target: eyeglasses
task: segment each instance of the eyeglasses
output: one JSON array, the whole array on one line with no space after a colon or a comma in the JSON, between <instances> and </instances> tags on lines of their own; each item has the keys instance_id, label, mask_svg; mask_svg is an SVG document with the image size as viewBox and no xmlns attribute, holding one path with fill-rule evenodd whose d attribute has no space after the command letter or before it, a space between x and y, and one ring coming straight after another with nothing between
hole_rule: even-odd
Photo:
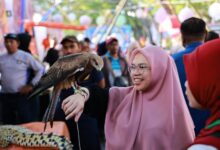
<instances>
[{"instance_id":1,"label":"eyeglasses","mask_svg":"<svg viewBox=\"0 0 220 150\"><path fill-rule=\"evenodd\" d=\"M146 71L151 70L151 68L145 64L143 64L145 63L136 65L132 64L132 65L128 67L128 69L130 73L134 73L138 71L138 72L142 74L143 73Z\"/></svg>"}]
</instances>

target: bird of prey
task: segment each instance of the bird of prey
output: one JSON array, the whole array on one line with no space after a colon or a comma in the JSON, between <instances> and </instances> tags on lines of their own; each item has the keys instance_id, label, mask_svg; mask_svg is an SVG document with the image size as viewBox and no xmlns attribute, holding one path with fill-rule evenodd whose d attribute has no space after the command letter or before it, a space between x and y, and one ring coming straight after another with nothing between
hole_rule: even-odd
<instances>
[{"instance_id":1,"label":"bird of prey","mask_svg":"<svg viewBox=\"0 0 220 150\"><path fill-rule=\"evenodd\" d=\"M45 75L43 75L38 83L34 88L33 92L30 94L29 99L39 94L45 90L53 86L52 96L48 107L44 115L43 120L45 123L44 131L46 128L47 121L50 121L51 128L53 125L53 119L58 101L59 101L59 97L62 89L66 88L67 89L71 87L74 87L76 91L78 88L78 84L76 83L80 83L84 78L88 76L93 69L100 70L102 69L103 65L103 61L101 57L95 54L90 53L86 52L82 52L84 53L79 53L65 56L57 60L51 67Z\"/></svg>"}]
</instances>

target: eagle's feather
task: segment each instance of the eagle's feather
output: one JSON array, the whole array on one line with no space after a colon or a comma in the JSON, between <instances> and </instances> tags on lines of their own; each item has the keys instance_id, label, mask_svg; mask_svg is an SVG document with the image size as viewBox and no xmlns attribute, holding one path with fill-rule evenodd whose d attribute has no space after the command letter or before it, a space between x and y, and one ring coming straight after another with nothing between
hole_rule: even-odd
<instances>
[{"instance_id":1,"label":"eagle's feather","mask_svg":"<svg viewBox=\"0 0 220 150\"><path fill-rule=\"evenodd\" d=\"M29 99L39 94L45 90L53 86L54 86L51 99L48 107L44 116L45 127L46 129L46 121L50 121L52 127L52 123L55 112L56 106L58 102L61 90L64 88L69 88L81 81L93 70L91 69L101 70L103 66L103 63L102 58L95 54L84 52L86 53L79 53L65 56L57 60L51 67L46 74L42 76L42 77L38 83L29 97Z\"/></svg>"}]
</instances>

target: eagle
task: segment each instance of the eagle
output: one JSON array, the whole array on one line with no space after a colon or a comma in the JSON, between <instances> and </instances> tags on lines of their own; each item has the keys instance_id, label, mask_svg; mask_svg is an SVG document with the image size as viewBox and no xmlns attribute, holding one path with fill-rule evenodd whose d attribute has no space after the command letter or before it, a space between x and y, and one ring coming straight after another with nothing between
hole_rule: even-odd
<instances>
[{"instance_id":1,"label":"eagle","mask_svg":"<svg viewBox=\"0 0 220 150\"><path fill-rule=\"evenodd\" d=\"M42 76L40 80L34 88L32 92L29 96L28 99L30 99L35 96L41 93L45 90L53 86L53 89L51 99L48 106L43 118L43 122L45 123L44 130L46 129L47 122L50 121L50 126L53 127L53 120L57 104L59 101L59 97L62 89L67 89L73 87L75 91L80 90L79 86L78 85L81 81L90 74L93 69L99 70L100 72L103 67L103 61L101 57L95 54L87 52L83 52L81 53L73 54L62 57L57 60L50 68L47 72L47 73Z\"/></svg>"}]
</instances>

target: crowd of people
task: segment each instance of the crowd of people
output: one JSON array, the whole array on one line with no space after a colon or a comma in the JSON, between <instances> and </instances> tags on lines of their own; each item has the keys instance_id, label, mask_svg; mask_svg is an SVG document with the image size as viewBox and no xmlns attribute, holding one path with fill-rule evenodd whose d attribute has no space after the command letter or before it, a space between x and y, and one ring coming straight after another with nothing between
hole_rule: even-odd
<instances>
[{"instance_id":1,"label":"crowd of people","mask_svg":"<svg viewBox=\"0 0 220 150\"><path fill-rule=\"evenodd\" d=\"M216 150L220 149L220 77L220 42L219 35L212 31L207 32L206 22L199 18L192 17L182 22L180 28L182 40L182 45L185 49L171 55L158 46L149 44L144 47L142 47L136 42L130 44L125 55L121 51L118 38L112 37L108 39L97 46L97 51L92 51L90 47L91 42L89 38L80 41L73 35L67 35L60 42L62 48L59 52L54 45L52 48L47 47L47 54L43 61L48 63L51 67L59 57L82 52L95 53L103 58L104 66L101 72L94 70L79 85L85 88L86 96L79 92L75 92L73 88L63 89L60 96L60 100L56 109L54 120L65 122L69 130L70 136L75 149L90 150L101 150L101 144L104 140L106 150ZM1 84L2 88L0 92L0 122L3 124L18 124L42 120L39 114L41 97L37 97L31 101L27 101L27 97L32 91L34 87L46 71L44 66L32 56L26 44L22 44L24 37L20 34L9 33L4 38L4 43L7 50L7 53L0 56L0 64ZM80 136L78 136L78 128L76 122L79 126Z\"/></svg>"}]
</instances>

